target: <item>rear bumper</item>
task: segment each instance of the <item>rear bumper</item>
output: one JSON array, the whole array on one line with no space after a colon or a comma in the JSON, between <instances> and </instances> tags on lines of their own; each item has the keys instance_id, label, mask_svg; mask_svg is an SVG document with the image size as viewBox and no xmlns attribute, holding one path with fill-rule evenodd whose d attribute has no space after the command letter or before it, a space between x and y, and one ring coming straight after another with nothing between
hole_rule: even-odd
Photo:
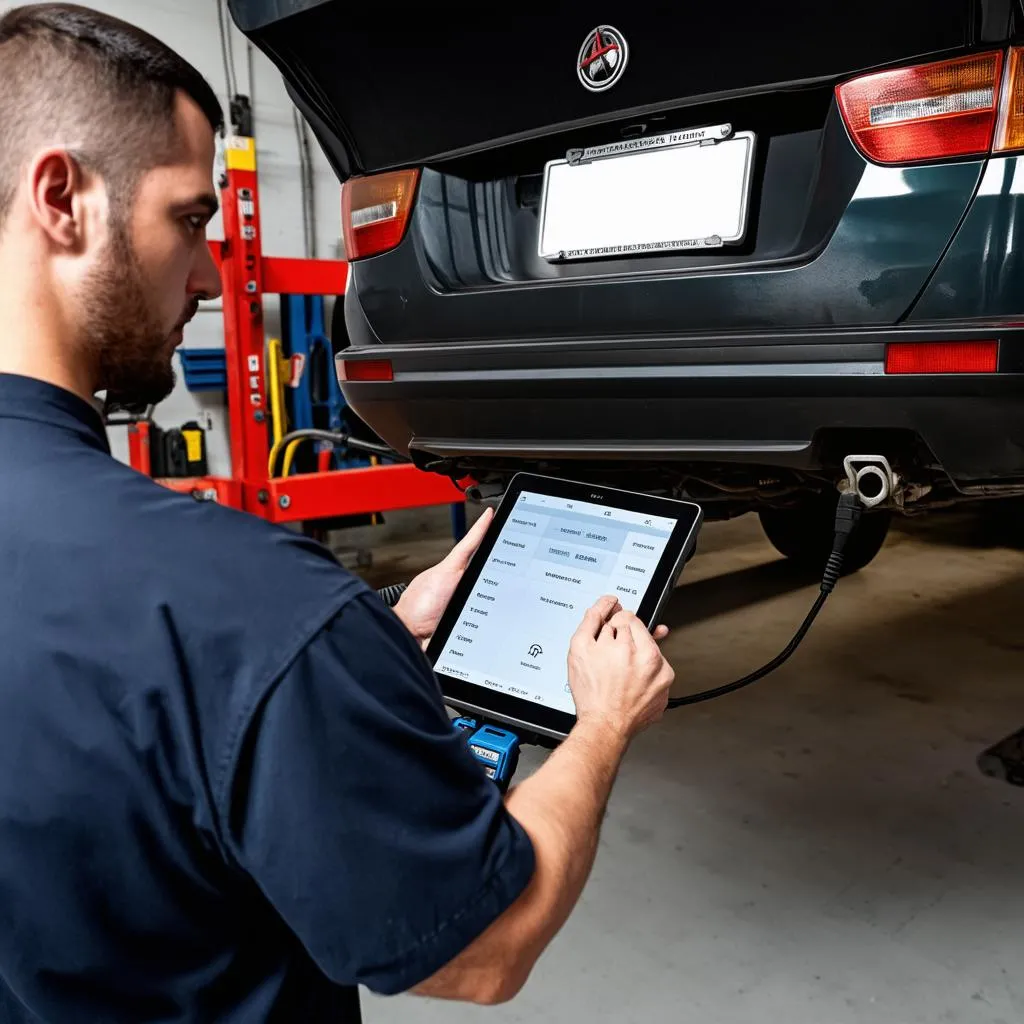
<instances>
[{"instance_id":1,"label":"rear bumper","mask_svg":"<svg viewBox=\"0 0 1024 1024\"><path fill-rule=\"evenodd\" d=\"M488 344L373 346L345 351L345 360L390 359L395 379L387 383L345 383L342 390L355 409L383 438L400 450L415 449L446 457L537 459L730 462L813 470L834 466L828 438L852 433L895 432L916 440L928 461L939 464L958 485L1024 479L1024 329L973 324L954 327L696 338L606 339ZM891 341L947 341L997 339L1000 344L999 372L994 374L885 376L884 345Z\"/></svg>"}]
</instances>

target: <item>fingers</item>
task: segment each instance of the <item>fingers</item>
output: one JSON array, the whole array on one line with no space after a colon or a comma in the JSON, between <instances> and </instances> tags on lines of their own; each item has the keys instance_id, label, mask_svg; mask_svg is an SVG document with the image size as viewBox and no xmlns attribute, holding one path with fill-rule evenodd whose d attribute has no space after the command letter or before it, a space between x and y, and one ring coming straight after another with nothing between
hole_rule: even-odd
<instances>
[{"instance_id":1,"label":"fingers","mask_svg":"<svg viewBox=\"0 0 1024 1024\"><path fill-rule=\"evenodd\" d=\"M632 645L646 646L651 638L657 643L663 640L670 634L667 626L659 625L651 635L634 613L619 609L607 620L606 628L602 630L600 637L611 639L624 632Z\"/></svg>"},{"instance_id":2,"label":"fingers","mask_svg":"<svg viewBox=\"0 0 1024 1024\"><path fill-rule=\"evenodd\" d=\"M636 647L636 640L633 634L634 623L639 625L642 631L642 625L633 613L621 609L612 615L608 622L609 629L606 629L602 635L611 633L616 639L621 638L631 647Z\"/></svg>"},{"instance_id":3,"label":"fingers","mask_svg":"<svg viewBox=\"0 0 1024 1024\"><path fill-rule=\"evenodd\" d=\"M666 692L674 683L676 676L674 668L666 661L662 664L659 680L666 687Z\"/></svg>"},{"instance_id":4,"label":"fingers","mask_svg":"<svg viewBox=\"0 0 1024 1024\"><path fill-rule=\"evenodd\" d=\"M444 560L450 564L462 570L468 566L470 560L480 545L487 530L494 517L494 511L488 506L462 539L452 550Z\"/></svg>"},{"instance_id":5,"label":"fingers","mask_svg":"<svg viewBox=\"0 0 1024 1024\"><path fill-rule=\"evenodd\" d=\"M618 600L614 596L606 595L598 600L586 613L573 639L588 639L593 640L597 638L606 622L620 607Z\"/></svg>"},{"instance_id":6,"label":"fingers","mask_svg":"<svg viewBox=\"0 0 1024 1024\"><path fill-rule=\"evenodd\" d=\"M635 616L631 616L627 624L633 645L638 652L655 653L660 660L661 654L651 634L641 620Z\"/></svg>"}]
</instances>

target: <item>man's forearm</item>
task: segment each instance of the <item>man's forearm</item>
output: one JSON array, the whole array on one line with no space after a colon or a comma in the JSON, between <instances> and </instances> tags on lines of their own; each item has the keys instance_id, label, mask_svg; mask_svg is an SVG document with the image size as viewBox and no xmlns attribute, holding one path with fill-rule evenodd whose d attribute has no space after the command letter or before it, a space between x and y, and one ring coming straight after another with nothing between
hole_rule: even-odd
<instances>
[{"instance_id":1,"label":"man's forearm","mask_svg":"<svg viewBox=\"0 0 1024 1024\"><path fill-rule=\"evenodd\" d=\"M537 855L537 868L530 889L537 889L531 907L524 907L521 924L523 938L529 937L528 960L521 984L541 953L557 934L577 903L591 871L596 854L600 830L612 787L628 743L625 738L598 724L583 723L554 754L542 768L508 795L507 808L532 838Z\"/></svg>"},{"instance_id":2,"label":"man's forearm","mask_svg":"<svg viewBox=\"0 0 1024 1024\"><path fill-rule=\"evenodd\" d=\"M505 800L509 811L531 837L537 859L533 879L520 898L459 956L416 989L417 994L469 1001L490 1003L508 1000L522 987L539 956L564 924L578 900L592 868L601 824L611 789L628 742L625 737L596 722L582 722L534 775L513 789Z\"/></svg>"}]
</instances>

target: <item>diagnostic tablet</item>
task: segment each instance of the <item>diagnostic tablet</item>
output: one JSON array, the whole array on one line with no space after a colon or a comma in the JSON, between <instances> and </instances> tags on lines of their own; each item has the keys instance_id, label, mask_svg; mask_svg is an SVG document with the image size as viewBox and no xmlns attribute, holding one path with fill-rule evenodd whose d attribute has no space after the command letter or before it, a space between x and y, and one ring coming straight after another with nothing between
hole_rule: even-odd
<instances>
[{"instance_id":1,"label":"diagnostic tablet","mask_svg":"<svg viewBox=\"0 0 1024 1024\"><path fill-rule=\"evenodd\" d=\"M575 723L575 706L567 680L568 644L587 610L604 594L613 595L651 629L694 545L702 517L699 506L686 502L528 474L518 474L512 481L481 544L448 606L426 650L448 705L557 738L566 736Z\"/></svg>"}]
</instances>

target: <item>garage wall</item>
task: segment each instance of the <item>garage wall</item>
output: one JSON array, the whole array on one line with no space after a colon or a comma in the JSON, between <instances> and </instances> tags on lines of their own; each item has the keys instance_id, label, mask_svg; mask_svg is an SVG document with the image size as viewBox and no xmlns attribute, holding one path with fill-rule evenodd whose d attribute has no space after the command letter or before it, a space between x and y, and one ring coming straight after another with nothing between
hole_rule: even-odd
<instances>
[{"instance_id":1,"label":"garage wall","mask_svg":"<svg viewBox=\"0 0 1024 1024\"><path fill-rule=\"evenodd\" d=\"M277 69L256 49L248 58L246 39L230 25L238 89L253 100L261 202L261 222L264 250L269 255L302 257L304 253L298 143L293 122L292 107ZM227 89L218 28L217 0L80 0L90 6L139 25L167 43L194 64L213 86L227 115ZM194 418L209 428L208 443L212 473L229 473L226 408L220 395L190 395L179 378L175 393L155 411L158 425L172 427ZM315 142L311 139L315 176L317 251L310 254L319 258L337 258L339 254L340 219L339 184ZM223 345L221 305L208 302L186 331L185 347L215 347ZM109 437L116 456L127 462L126 430L112 427ZM267 299L267 336L279 331L276 296ZM220 216L210 224L209 237L222 238ZM14 5L0 1L0 10Z\"/></svg>"}]
</instances>

